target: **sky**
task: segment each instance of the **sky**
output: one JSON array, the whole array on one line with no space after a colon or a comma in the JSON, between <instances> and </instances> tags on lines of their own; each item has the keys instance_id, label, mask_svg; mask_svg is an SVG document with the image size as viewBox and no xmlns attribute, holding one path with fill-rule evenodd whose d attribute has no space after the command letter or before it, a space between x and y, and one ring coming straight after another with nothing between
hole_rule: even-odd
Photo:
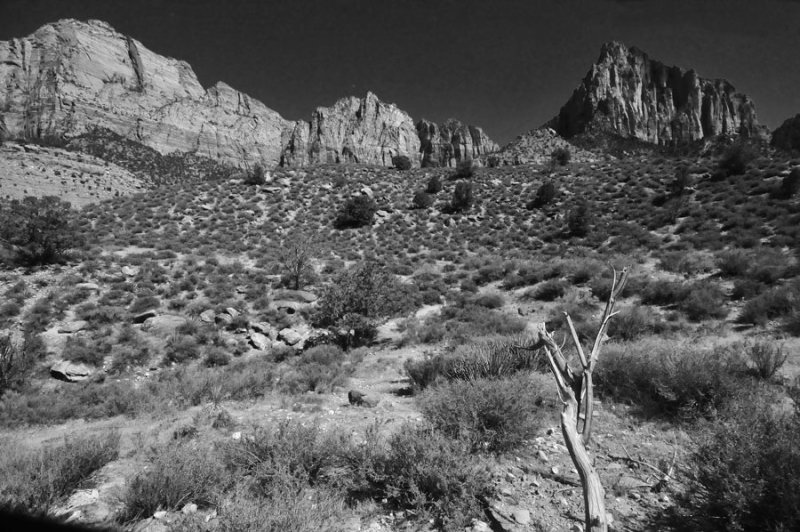
<instances>
[{"instance_id":1,"label":"sky","mask_svg":"<svg viewBox=\"0 0 800 532\"><path fill-rule=\"evenodd\" d=\"M702 77L726 79L754 100L759 120L772 129L800 111L800 0L227 0L0 0L0 40L29 35L42 25L64 18L105 20L119 32L133 36L154 52L188 61L206 88L221 80L259 100L288 119L309 119L314 108L328 105L345 96L375 92L382 101L395 103L414 118L441 121L451 117L480 127L500 145L554 117L598 57L601 44L613 39L638 48L666 64L695 69Z\"/></svg>"}]
</instances>

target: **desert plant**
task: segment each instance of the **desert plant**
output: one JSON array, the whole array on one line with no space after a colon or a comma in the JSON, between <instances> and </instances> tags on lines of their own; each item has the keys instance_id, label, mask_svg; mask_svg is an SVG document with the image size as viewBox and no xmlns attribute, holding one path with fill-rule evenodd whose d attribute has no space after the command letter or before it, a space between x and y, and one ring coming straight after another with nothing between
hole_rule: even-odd
<instances>
[{"instance_id":1,"label":"desert plant","mask_svg":"<svg viewBox=\"0 0 800 532\"><path fill-rule=\"evenodd\" d=\"M69 203L53 196L38 198L29 196L21 200L14 200L0 207L0 242L14 253L18 261L27 264L45 264L63 259L67 251L82 246L82 238L75 222L75 214Z\"/></svg>"},{"instance_id":2,"label":"desert plant","mask_svg":"<svg viewBox=\"0 0 800 532\"><path fill-rule=\"evenodd\" d=\"M756 154L752 148L743 142L739 142L729 147L722 156L719 162L719 169L725 172L729 176L734 176L743 174L746 170L748 165L755 159Z\"/></svg>"},{"instance_id":3,"label":"desert plant","mask_svg":"<svg viewBox=\"0 0 800 532\"><path fill-rule=\"evenodd\" d=\"M468 181L459 181L456 185L449 207L452 212L462 212L467 210L471 207L473 200L472 183Z\"/></svg>"},{"instance_id":4,"label":"desert plant","mask_svg":"<svg viewBox=\"0 0 800 532\"><path fill-rule=\"evenodd\" d=\"M791 198L800 191L800 168L794 168L788 175L784 177L781 183L781 196L785 198Z\"/></svg>"},{"instance_id":5,"label":"desert plant","mask_svg":"<svg viewBox=\"0 0 800 532\"><path fill-rule=\"evenodd\" d=\"M452 179L468 179L474 176L475 168L473 160L468 158L465 158L458 162L455 173L453 174Z\"/></svg>"},{"instance_id":6,"label":"desert plant","mask_svg":"<svg viewBox=\"0 0 800 532\"><path fill-rule=\"evenodd\" d=\"M592 208L589 202L585 200L579 200L568 212L566 218L567 222L567 226L570 236L579 237L584 237L589 233L592 221Z\"/></svg>"},{"instance_id":7,"label":"desert plant","mask_svg":"<svg viewBox=\"0 0 800 532\"><path fill-rule=\"evenodd\" d=\"M746 344L743 346L752 364L755 375L762 380L772 380L784 364L788 357L788 353L784 350L784 346L772 342L764 341L758 341L751 344Z\"/></svg>"},{"instance_id":8,"label":"desert plant","mask_svg":"<svg viewBox=\"0 0 800 532\"><path fill-rule=\"evenodd\" d=\"M246 174L244 179L244 183L249 186L260 186L266 184L266 171L261 163L256 163Z\"/></svg>"},{"instance_id":9,"label":"desert plant","mask_svg":"<svg viewBox=\"0 0 800 532\"><path fill-rule=\"evenodd\" d=\"M431 195L424 191L417 191L414 195L412 202L412 207L416 209L425 209L429 207L433 204L434 200Z\"/></svg>"},{"instance_id":10,"label":"desert plant","mask_svg":"<svg viewBox=\"0 0 800 532\"><path fill-rule=\"evenodd\" d=\"M295 290L300 290L306 282L313 280L315 274L312 261L318 252L318 245L309 237L298 234L294 234L283 239L278 249L277 263L289 286Z\"/></svg>"},{"instance_id":11,"label":"desert plant","mask_svg":"<svg viewBox=\"0 0 800 532\"><path fill-rule=\"evenodd\" d=\"M34 349L34 344L41 342L28 335L21 346L13 342L10 334L0 338L0 398L6 391L19 389L27 383L35 364L38 349Z\"/></svg>"},{"instance_id":12,"label":"desert plant","mask_svg":"<svg viewBox=\"0 0 800 532\"><path fill-rule=\"evenodd\" d=\"M347 200L338 213L333 224L335 228L340 229L356 228L371 225L373 221L374 215L377 210L377 206L372 198L366 195L358 195Z\"/></svg>"},{"instance_id":13,"label":"desert plant","mask_svg":"<svg viewBox=\"0 0 800 532\"><path fill-rule=\"evenodd\" d=\"M391 161L393 166L398 170L404 171L411 169L412 165L411 161L409 157L405 155L397 155L392 157Z\"/></svg>"},{"instance_id":14,"label":"desert plant","mask_svg":"<svg viewBox=\"0 0 800 532\"><path fill-rule=\"evenodd\" d=\"M556 187L552 181L546 181L538 188L534 198L527 206L528 209L535 209L543 207L553 202L556 195Z\"/></svg>"},{"instance_id":15,"label":"desert plant","mask_svg":"<svg viewBox=\"0 0 800 532\"><path fill-rule=\"evenodd\" d=\"M551 160L556 164L563 166L567 165L571 159L571 153L569 149L565 147L561 147L554 150L551 155Z\"/></svg>"},{"instance_id":16,"label":"desert plant","mask_svg":"<svg viewBox=\"0 0 800 532\"><path fill-rule=\"evenodd\" d=\"M440 178L436 173L429 178L426 188L426 192L429 194L436 194L441 191L443 187L442 182Z\"/></svg>"}]
</instances>

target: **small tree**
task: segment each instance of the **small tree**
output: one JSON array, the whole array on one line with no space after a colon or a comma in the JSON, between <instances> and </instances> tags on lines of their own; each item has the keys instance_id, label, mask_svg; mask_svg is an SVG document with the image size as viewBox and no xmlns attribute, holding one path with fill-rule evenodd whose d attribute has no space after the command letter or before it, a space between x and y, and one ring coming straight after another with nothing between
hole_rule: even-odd
<instances>
[{"instance_id":1,"label":"small tree","mask_svg":"<svg viewBox=\"0 0 800 532\"><path fill-rule=\"evenodd\" d=\"M19 261L30 265L51 263L62 259L68 249L79 247L82 241L75 223L75 213L70 204L54 196L48 196L40 198L29 196L21 200L14 200L4 207L0 207L0 242L14 253Z\"/></svg>"},{"instance_id":2,"label":"small tree","mask_svg":"<svg viewBox=\"0 0 800 532\"><path fill-rule=\"evenodd\" d=\"M674 180L669 185L671 196L679 196L683 195L687 188L691 186L691 176L688 167L682 166L677 169Z\"/></svg>"},{"instance_id":3,"label":"small tree","mask_svg":"<svg viewBox=\"0 0 800 532\"><path fill-rule=\"evenodd\" d=\"M35 352L37 349L35 337L26 337L22 347L13 343L10 334L4 337L0 337L0 398L6 390L17 389L25 384L35 364Z\"/></svg>"},{"instance_id":4,"label":"small tree","mask_svg":"<svg viewBox=\"0 0 800 532\"><path fill-rule=\"evenodd\" d=\"M562 166L566 166L570 162L571 158L571 154L570 150L564 147L562 147L554 150L551 155L551 159L553 163Z\"/></svg>"},{"instance_id":5,"label":"small tree","mask_svg":"<svg viewBox=\"0 0 800 532\"><path fill-rule=\"evenodd\" d=\"M365 195L360 195L349 199L342 207L334 221L334 227L338 229L356 228L372 224L377 207L373 199Z\"/></svg>"},{"instance_id":6,"label":"small tree","mask_svg":"<svg viewBox=\"0 0 800 532\"><path fill-rule=\"evenodd\" d=\"M567 223L570 236L581 237L585 237L589 232L591 221L591 209L588 201L582 200L577 203L569 212L567 215Z\"/></svg>"},{"instance_id":7,"label":"small tree","mask_svg":"<svg viewBox=\"0 0 800 532\"><path fill-rule=\"evenodd\" d=\"M784 177L781 183L781 192L783 197L787 199L792 197L800 191L800 168L794 168L789 175Z\"/></svg>"},{"instance_id":8,"label":"small tree","mask_svg":"<svg viewBox=\"0 0 800 532\"><path fill-rule=\"evenodd\" d=\"M432 196L424 191L417 191L414 196L412 203L412 207L415 209L425 209L431 206L434 201Z\"/></svg>"},{"instance_id":9,"label":"small tree","mask_svg":"<svg viewBox=\"0 0 800 532\"><path fill-rule=\"evenodd\" d=\"M450 209L454 212L462 212L469 209L471 206L473 201L472 190L472 183L467 181L459 181L456 185L450 205Z\"/></svg>"},{"instance_id":10,"label":"small tree","mask_svg":"<svg viewBox=\"0 0 800 532\"><path fill-rule=\"evenodd\" d=\"M281 269L283 277L287 280L290 287L295 290L300 290L305 282L313 278L314 274L312 262L314 256L316 252L316 247L310 238L300 235L294 235L284 239L281 243L278 253L277 263Z\"/></svg>"},{"instance_id":11,"label":"small tree","mask_svg":"<svg viewBox=\"0 0 800 532\"><path fill-rule=\"evenodd\" d=\"M266 184L266 172L264 168L260 163L256 163L253 168L248 171L244 181L246 185L253 186L258 186Z\"/></svg>"},{"instance_id":12,"label":"small tree","mask_svg":"<svg viewBox=\"0 0 800 532\"><path fill-rule=\"evenodd\" d=\"M719 168L728 176L742 175L745 172L749 163L755 159L757 155L751 147L742 142L738 142L727 149L723 155L719 163Z\"/></svg>"},{"instance_id":13,"label":"small tree","mask_svg":"<svg viewBox=\"0 0 800 532\"><path fill-rule=\"evenodd\" d=\"M436 194L442 190L443 186L441 180L438 175L433 175L429 180L427 185L426 192L430 194Z\"/></svg>"},{"instance_id":14,"label":"small tree","mask_svg":"<svg viewBox=\"0 0 800 532\"><path fill-rule=\"evenodd\" d=\"M625 267L619 276L615 269L611 290L591 351L585 353L577 331L569 314L565 313L566 320L581 366L580 374L575 373L552 334L546 330L544 324L533 324L537 334L536 342L526 349L543 348L556 383L559 398L562 404L561 423L562 434L570 455L579 475L583 489L585 513L584 522L584 532L606 532L608 525L604 500L604 491L598 474L587 451L586 446L591 440L593 416L593 375L610 320L615 315L614 308L617 299L622 293L628 278L628 271Z\"/></svg>"},{"instance_id":15,"label":"small tree","mask_svg":"<svg viewBox=\"0 0 800 532\"><path fill-rule=\"evenodd\" d=\"M528 209L540 208L551 203L554 199L556 195L556 186L550 181L546 181L538 188L535 197L528 205Z\"/></svg>"},{"instance_id":16,"label":"small tree","mask_svg":"<svg viewBox=\"0 0 800 532\"><path fill-rule=\"evenodd\" d=\"M392 158L392 165L398 170L405 171L411 169L412 165L411 161L408 156L402 155L397 155Z\"/></svg>"},{"instance_id":17,"label":"small tree","mask_svg":"<svg viewBox=\"0 0 800 532\"><path fill-rule=\"evenodd\" d=\"M475 167L472 159L464 158L457 164L456 171L453 175L453 179L468 179L473 177L475 171Z\"/></svg>"}]
</instances>

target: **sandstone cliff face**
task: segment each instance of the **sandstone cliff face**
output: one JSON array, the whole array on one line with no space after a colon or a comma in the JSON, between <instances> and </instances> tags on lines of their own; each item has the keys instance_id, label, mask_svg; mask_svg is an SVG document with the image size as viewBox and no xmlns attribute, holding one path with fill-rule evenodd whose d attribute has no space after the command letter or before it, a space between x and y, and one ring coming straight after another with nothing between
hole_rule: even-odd
<instances>
[{"instance_id":1,"label":"sandstone cliff face","mask_svg":"<svg viewBox=\"0 0 800 532\"><path fill-rule=\"evenodd\" d=\"M259 161L274 165L280 160L282 132L291 124L274 111L221 83L205 91L187 63L155 54L139 43L116 32L104 22L64 20L43 27L27 38L0 42L0 106L5 135L24 137L70 136L80 134L95 126L103 127L165 153L176 151L193 152L239 165Z\"/></svg>"},{"instance_id":2,"label":"sandstone cliff face","mask_svg":"<svg viewBox=\"0 0 800 532\"><path fill-rule=\"evenodd\" d=\"M281 164L291 166L324 163L359 163L391 166L392 157L398 155L408 156L412 163L418 165L420 141L411 117L395 105L381 102L375 94L368 92L364 98L348 97L337 101L332 107L318 107L309 122L295 122L282 155Z\"/></svg>"},{"instance_id":3,"label":"sandstone cliff face","mask_svg":"<svg viewBox=\"0 0 800 532\"><path fill-rule=\"evenodd\" d=\"M421 158L419 133L411 117L393 104L385 104L370 92L364 98L348 97L340 100L330 107L317 109L309 121L289 121L257 100L220 82L204 90L188 63L158 55L134 39L118 33L102 21L64 20L44 26L26 38L0 42L0 136L22 138L75 137L98 127L151 147L160 153L189 152L239 167L257 164L296 166L321 163L348 162L390 166L393 155L406 155L418 167ZM450 143L454 159L481 154L494 147L480 129L455 124L441 129L445 136L430 139L431 128L426 129L426 139L432 147Z\"/></svg>"},{"instance_id":4,"label":"sandstone cliff face","mask_svg":"<svg viewBox=\"0 0 800 532\"><path fill-rule=\"evenodd\" d=\"M417 123L416 128L420 142L420 148L423 163L431 163L437 166L454 167L462 160L469 159L477 159L484 155L497 151L500 147L486 135L480 127L466 125L455 119L450 119L439 125L424 119Z\"/></svg>"},{"instance_id":5,"label":"sandstone cliff face","mask_svg":"<svg viewBox=\"0 0 800 532\"><path fill-rule=\"evenodd\" d=\"M667 67L636 48L627 49L623 44L612 42L603 45L599 59L561 110L558 116L548 123L561 135L568 138L581 133L604 132L660 144L689 142L717 135L753 135L758 129L754 104L747 96L736 92L733 86L725 80L710 80L699 77L694 70L685 71L677 67Z\"/></svg>"}]
</instances>

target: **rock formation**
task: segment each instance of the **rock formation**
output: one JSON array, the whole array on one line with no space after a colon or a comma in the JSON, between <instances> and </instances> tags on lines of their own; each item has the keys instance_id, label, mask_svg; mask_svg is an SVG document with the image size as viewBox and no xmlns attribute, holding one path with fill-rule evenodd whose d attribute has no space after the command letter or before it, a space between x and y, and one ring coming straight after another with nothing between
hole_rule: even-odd
<instances>
[{"instance_id":1,"label":"rock formation","mask_svg":"<svg viewBox=\"0 0 800 532\"><path fill-rule=\"evenodd\" d=\"M455 167L462 159L475 159L498 150L498 145L487 136L480 127L466 125L455 119L450 119L440 125L423 119L417 123L416 128L420 142L420 149L423 164L432 164L436 166L444 166Z\"/></svg>"},{"instance_id":2,"label":"rock formation","mask_svg":"<svg viewBox=\"0 0 800 532\"><path fill-rule=\"evenodd\" d=\"M794 117L788 119L772 133L771 144L775 147L790 151L800 151L800 113Z\"/></svg>"},{"instance_id":3,"label":"rock formation","mask_svg":"<svg viewBox=\"0 0 800 532\"><path fill-rule=\"evenodd\" d=\"M753 135L758 129L754 104L747 96L736 92L733 86L725 80L710 80L699 77L694 70L685 71L677 67L668 67L635 48L628 49L621 43L611 42L603 45L599 58L557 116L547 124L565 138L584 133L608 133L658 144L665 144L689 142L717 135Z\"/></svg>"},{"instance_id":4,"label":"rock formation","mask_svg":"<svg viewBox=\"0 0 800 532\"><path fill-rule=\"evenodd\" d=\"M544 164L550 162L554 151L558 149L567 149L571 153L571 162L591 162L597 160L597 156L574 145L559 136L552 128L541 128L532 130L519 136L492 156L495 160L494 164L503 165L536 164ZM492 158L487 158L490 163Z\"/></svg>"},{"instance_id":5,"label":"rock formation","mask_svg":"<svg viewBox=\"0 0 800 532\"><path fill-rule=\"evenodd\" d=\"M37 139L74 137L100 128L155 149L162 155L175 152L191 153L241 167L257 164L295 166L331 162L351 162L390 166L393 155L406 155L417 167L420 161L420 139L411 117L393 104L382 103L372 92L363 98L347 97L326 108L318 108L309 121L289 121L260 102L221 82L204 90L188 63L156 54L134 39L120 34L103 21L82 22L69 19L46 25L28 37L0 42L0 137ZM457 154L477 154L493 145L478 128L459 126L447 131Z\"/></svg>"},{"instance_id":6,"label":"rock formation","mask_svg":"<svg viewBox=\"0 0 800 532\"><path fill-rule=\"evenodd\" d=\"M405 155L418 164L419 140L413 121L410 116L395 105L381 102L375 94L368 92L364 98L348 97L340 100L330 107L319 107L313 114L310 122L299 121L295 123L281 158L281 165L298 166L321 163L361 163L391 166L392 156Z\"/></svg>"}]
</instances>

